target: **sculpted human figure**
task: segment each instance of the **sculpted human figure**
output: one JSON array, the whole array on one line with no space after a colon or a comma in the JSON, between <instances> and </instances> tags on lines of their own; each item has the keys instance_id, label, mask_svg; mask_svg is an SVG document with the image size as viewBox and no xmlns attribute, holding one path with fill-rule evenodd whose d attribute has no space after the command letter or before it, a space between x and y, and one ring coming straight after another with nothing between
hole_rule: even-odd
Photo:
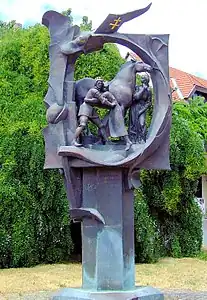
<instances>
[{"instance_id":1,"label":"sculpted human figure","mask_svg":"<svg viewBox=\"0 0 207 300\"><path fill-rule=\"evenodd\" d=\"M147 110L151 105L152 97L152 93L149 86L149 79L150 81L149 75L145 74L147 75L142 76L141 80L142 84L141 86L137 86L135 87L135 91L133 95L133 100L129 115L129 134L130 138L133 142L134 143L141 143L146 142L147 129L146 124L146 116Z\"/></svg>"},{"instance_id":2,"label":"sculpted human figure","mask_svg":"<svg viewBox=\"0 0 207 300\"><path fill-rule=\"evenodd\" d=\"M95 107L109 108L113 108L115 107L117 103L115 98L109 91L105 91L104 81L101 79L97 79L97 80L94 87L90 89L86 95L86 96L83 103L80 107L78 115L79 119L79 125L77 129L76 128L75 136L73 142L74 146L82 146L82 144L78 143L78 139L83 130L85 129L89 120L97 126L100 130L101 135L104 143L108 141L104 125L98 115L95 109Z\"/></svg>"},{"instance_id":3,"label":"sculpted human figure","mask_svg":"<svg viewBox=\"0 0 207 300\"><path fill-rule=\"evenodd\" d=\"M124 124L124 120L121 108L112 93L106 90L103 79L98 79L95 83L94 87L89 90L85 96L83 104L81 104L78 114L79 120L79 125L76 130L74 139L72 144L76 146L83 146L78 141L80 135L86 127L89 120L96 125L99 129L102 139L103 143L108 143L108 136L115 137L115 138L119 137L123 137L126 143L126 147L125 150L129 150L132 144L128 136L128 134ZM95 109L95 107L105 108L109 108L110 110L109 118L107 126L108 132L109 130L109 134L107 137L106 130L106 126L99 117Z\"/></svg>"}]
</instances>

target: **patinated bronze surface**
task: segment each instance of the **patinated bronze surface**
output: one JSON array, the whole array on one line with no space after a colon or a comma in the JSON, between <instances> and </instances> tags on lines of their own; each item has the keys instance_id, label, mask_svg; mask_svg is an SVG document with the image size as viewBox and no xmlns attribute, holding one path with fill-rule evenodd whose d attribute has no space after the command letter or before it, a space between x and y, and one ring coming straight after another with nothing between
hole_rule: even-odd
<instances>
[{"instance_id":1,"label":"patinated bronze surface","mask_svg":"<svg viewBox=\"0 0 207 300\"><path fill-rule=\"evenodd\" d=\"M78 113L79 121L79 125L76 130L74 139L72 142L73 145L78 146L82 146L83 144L78 143L77 139L78 139L83 131L86 127L89 120L93 123L99 128L101 135L103 144L104 144L108 141L104 124L103 123L99 117L94 107L109 108L109 109L114 108L117 104L117 102L115 98L111 92L105 90L104 80L99 79L95 81L94 87L90 88L84 98L83 102L79 107ZM126 129L124 128L123 136L127 135ZM124 118L121 123L124 124ZM122 117L121 113L118 118ZM115 111L117 110L112 110Z\"/></svg>"},{"instance_id":2,"label":"patinated bronze surface","mask_svg":"<svg viewBox=\"0 0 207 300\"><path fill-rule=\"evenodd\" d=\"M125 34L116 32L123 23L144 13L149 9L150 5L143 9L121 15L109 15L95 32L80 32L79 26L73 26L69 23L68 18L54 11L49 11L44 14L42 23L48 28L50 35L50 65L49 86L45 101L47 112L48 127L44 129L45 147L45 168L57 168L62 170L70 208L71 219L82 222L83 276L82 289L64 289L55 295L53 299L112 299L116 298L127 299L163 299L163 295L158 291L150 287L142 288L135 287L134 272L134 243L133 188L140 186L139 175L140 169L170 169L169 160L169 134L171 122L171 105L168 68L168 35L151 35ZM83 53L87 53L101 49L106 42L118 43L128 47L142 58L142 62L128 61L121 68L113 80L106 86L92 78L85 78L77 82L74 81L75 60ZM151 101L151 96L149 88L146 82L135 90L136 74L140 72L148 72L152 80L155 99L151 124L146 135L145 115ZM83 135L83 131L89 120L98 125L100 137ZM96 107L107 107L108 113L102 121L96 111ZM124 121L127 110L130 110L129 136ZM132 136L130 126L139 128L139 132L135 132L135 140ZM115 141L109 141L109 137L120 137Z\"/></svg>"},{"instance_id":3,"label":"patinated bronze surface","mask_svg":"<svg viewBox=\"0 0 207 300\"><path fill-rule=\"evenodd\" d=\"M129 117L129 136L133 143L141 143L146 142L147 133L146 120L146 116L147 110L152 104L152 92L149 86L149 81L150 79L148 75L142 76L142 85L140 86L137 85L135 88L135 91L132 98L132 104L130 108Z\"/></svg>"}]
</instances>

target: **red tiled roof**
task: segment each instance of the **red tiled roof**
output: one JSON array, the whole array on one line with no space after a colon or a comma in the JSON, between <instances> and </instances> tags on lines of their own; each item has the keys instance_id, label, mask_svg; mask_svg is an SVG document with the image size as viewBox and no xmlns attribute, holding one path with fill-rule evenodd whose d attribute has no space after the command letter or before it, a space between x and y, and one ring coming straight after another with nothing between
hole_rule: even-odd
<instances>
[{"instance_id":1,"label":"red tiled roof","mask_svg":"<svg viewBox=\"0 0 207 300\"><path fill-rule=\"evenodd\" d=\"M190 96L193 89L196 85L197 86L207 89L207 80L201 78L185 72L174 68L170 67L169 70L171 85L171 87L174 87L172 80L172 77L176 82L176 84L183 96L183 98L187 98ZM172 93L172 96L174 100L179 99L178 93L176 91Z\"/></svg>"},{"instance_id":2,"label":"red tiled roof","mask_svg":"<svg viewBox=\"0 0 207 300\"><path fill-rule=\"evenodd\" d=\"M176 88L172 93L172 99L174 100L178 100L182 98L187 98L191 96L191 93L195 87L195 86L207 89L207 80L185 72L172 67L169 67L170 85L172 89L175 88L175 84L178 88L176 92ZM136 54L132 52L128 53L132 58L137 60L141 60L141 58Z\"/></svg>"}]
</instances>

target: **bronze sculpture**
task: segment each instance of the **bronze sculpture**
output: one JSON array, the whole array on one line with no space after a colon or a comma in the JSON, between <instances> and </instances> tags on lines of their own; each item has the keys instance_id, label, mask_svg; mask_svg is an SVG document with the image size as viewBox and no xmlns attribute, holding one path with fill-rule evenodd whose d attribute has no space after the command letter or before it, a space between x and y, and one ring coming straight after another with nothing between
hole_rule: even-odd
<instances>
[{"instance_id":1,"label":"bronze sculpture","mask_svg":"<svg viewBox=\"0 0 207 300\"><path fill-rule=\"evenodd\" d=\"M122 136L125 141L126 145L126 150L130 150L132 143L129 138L126 130L124 124L124 116L126 115L127 109L131 106L132 102L132 96L135 84L136 78L136 73L140 72L145 71L151 72L151 66L142 62L129 61L124 64L113 80L108 83L108 89L112 96L116 99L117 104L114 110L110 111L103 121L103 125L104 123L109 136L117 138ZM91 78L86 78L79 80L76 84L76 95L75 100L79 109L84 101L86 95L90 89L92 89L95 83L95 80Z\"/></svg>"},{"instance_id":2,"label":"bronze sculpture","mask_svg":"<svg viewBox=\"0 0 207 300\"><path fill-rule=\"evenodd\" d=\"M133 99L129 114L129 135L132 141L135 143L137 142L140 143L146 142L147 131L146 124L146 116L147 110L152 104L152 93L150 88L149 87L149 81L150 79L148 75L146 75L141 78L142 85L140 86L137 85L135 88L135 91L133 95Z\"/></svg>"},{"instance_id":3,"label":"bronze sculpture","mask_svg":"<svg viewBox=\"0 0 207 300\"><path fill-rule=\"evenodd\" d=\"M78 114L79 120L79 125L76 130L74 140L71 142L76 146L82 146L82 144L78 143L77 140L79 137L81 133L86 127L89 119L99 128L102 136L103 143L106 143L108 139L107 140L106 132L104 126L104 125L100 119L94 107L114 108L116 106L116 102L115 98L110 92L106 91L104 91L104 84L103 80L99 79L95 81L95 83L94 87L90 89L87 93L83 103L80 106Z\"/></svg>"},{"instance_id":4,"label":"bronze sculpture","mask_svg":"<svg viewBox=\"0 0 207 300\"><path fill-rule=\"evenodd\" d=\"M48 126L44 129L45 147L45 168L57 168L62 170L68 200L70 204L70 214L72 219L82 222L83 274L83 280L82 289L64 289L57 293L53 299L89 299L108 298L113 299L117 297L125 299L163 299L163 295L156 289L149 287L135 287L134 257L133 188L139 186L139 169L170 169L169 160L169 134L171 122L171 104L168 68L168 35L145 35L117 33L118 28L125 22L146 12L150 5L143 9L121 15L109 15L94 33L81 33L78 26L73 26L68 22L68 18L52 10L44 14L43 23L50 30L50 67L49 86L45 101L47 112ZM112 105L106 117L102 120L106 134L102 132L103 144L96 143L96 139L82 142L83 147L74 147L74 139L81 132L76 132L78 125L77 114L83 115L82 111L78 112L85 99L91 99L90 89L94 87L95 79L85 78L75 83L74 78L75 61L81 53L88 53L102 48L103 44L108 42L120 43L127 46L141 57L143 62L126 62L112 81L108 84L108 90L113 96ZM128 148L126 144L128 137L123 119L133 100L132 97L135 86L136 72L150 72L155 95L155 103L153 111L153 116L145 143L136 143ZM117 142L106 143L107 136L114 136L123 137L123 132L125 137L125 145L121 139ZM91 114L87 114L87 118L93 116L93 109L89 108ZM83 123L79 127L84 127L86 123L86 118ZM116 119L119 114L121 122Z\"/></svg>"}]
</instances>

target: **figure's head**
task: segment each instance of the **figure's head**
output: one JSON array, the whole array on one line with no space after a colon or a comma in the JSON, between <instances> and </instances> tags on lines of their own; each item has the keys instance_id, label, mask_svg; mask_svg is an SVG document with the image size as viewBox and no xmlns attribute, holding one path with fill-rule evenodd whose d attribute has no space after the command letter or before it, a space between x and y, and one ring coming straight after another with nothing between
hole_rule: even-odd
<instances>
[{"instance_id":1,"label":"figure's head","mask_svg":"<svg viewBox=\"0 0 207 300\"><path fill-rule=\"evenodd\" d=\"M99 78L97 78L95 83L95 87L99 90L102 90L104 87L104 83L103 79Z\"/></svg>"},{"instance_id":2,"label":"figure's head","mask_svg":"<svg viewBox=\"0 0 207 300\"><path fill-rule=\"evenodd\" d=\"M148 74L146 74L142 76L141 79L142 84L143 84L149 85L150 78Z\"/></svg>"}]
</instances>

